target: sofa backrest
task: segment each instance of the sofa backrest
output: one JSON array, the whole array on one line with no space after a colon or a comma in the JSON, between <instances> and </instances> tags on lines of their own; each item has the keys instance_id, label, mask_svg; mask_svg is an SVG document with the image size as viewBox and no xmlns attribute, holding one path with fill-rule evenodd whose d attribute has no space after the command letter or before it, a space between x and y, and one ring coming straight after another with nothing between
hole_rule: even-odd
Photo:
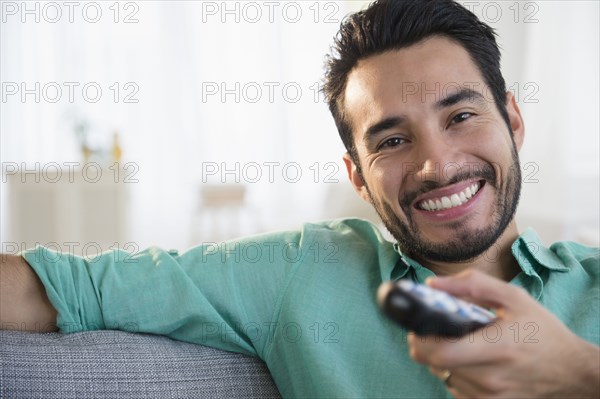
<instances>
[{"instance_id":1,"label":"sofa backrest","mask_svg":"<svg viewBox=\"0 0 600 399\"><path fill-rule=\"evenodd\" d=\"M47 333L43 334L8 331L0 331L0 398L42 398L47 399L118 398L280 398L279 393L272 380L266 365L259 359L198 345L175 341L165 337L107 330L69 334Z\"/></svg>"}]
</instances>

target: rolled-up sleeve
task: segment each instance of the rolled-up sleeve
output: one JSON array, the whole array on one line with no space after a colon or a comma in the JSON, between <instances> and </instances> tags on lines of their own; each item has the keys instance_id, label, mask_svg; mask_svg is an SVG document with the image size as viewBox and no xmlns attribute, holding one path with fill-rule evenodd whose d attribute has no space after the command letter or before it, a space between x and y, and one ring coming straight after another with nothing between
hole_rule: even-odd
<instances>
[{"instance_id":1,"label":"rolled-up sleeve","mask_svg":"<svg viewBox=\"0 0 600 399\"><path fill-rule=\"evenodd\" d=\"M86 258L67 253L60 253L41 246L20 253L37 273L45 288L49 299L58 312L57 325L62 333L101 329L115 329L163 335L179 340L207 345L222 349L260 356L269 340L269 327L277 316L277 310L286 285L305 255L301 249L307 238L304 231L262 235L223 243L207 243L193 248L180 255L173 251L167 251L154 247L135 253L118 250L107 251L93 258Z\"/></svg>"}]
</instances>

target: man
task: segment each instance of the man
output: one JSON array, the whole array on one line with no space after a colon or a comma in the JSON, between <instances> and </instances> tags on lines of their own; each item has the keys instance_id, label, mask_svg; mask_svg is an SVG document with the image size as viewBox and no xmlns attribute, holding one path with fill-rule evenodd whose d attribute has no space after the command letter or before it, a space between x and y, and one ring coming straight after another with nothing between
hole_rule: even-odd
<instances>
[{"instance_id":1,"label":"man","mask_svg":"<svg viewBox=\"0 0 600 399\"><path fill-rule=\"evenodd\" d=\"M398 244L388 243L371 223L352 219L305 225L302 229L242 239L219 246L202 245L180 255L154 248L133 255L120 251L108 252L94 262L38 247L2 263L1 320L3 327L16 326L58 328L66 332L107 328L127 328L258 356L266 362L280 391L285 397L502 397L597 397L600 387L598 250L564 242L545 249L531 230L519 236L514 220L520 189L518 153L524 138L523 120L512 94L507 92L499 68L499 53L492 30L461 6L449 0L426 1L380 1L346 20L337 39L335 52L329 60L325 91L338 129L348 151L344 158L351 183L362 198L372 203ZM422 282L494 309L497 319L494 326L455 340L410 335L382 315L375 302L375 292L382 281L401 278Z\"/></svg>"}]
</instances>

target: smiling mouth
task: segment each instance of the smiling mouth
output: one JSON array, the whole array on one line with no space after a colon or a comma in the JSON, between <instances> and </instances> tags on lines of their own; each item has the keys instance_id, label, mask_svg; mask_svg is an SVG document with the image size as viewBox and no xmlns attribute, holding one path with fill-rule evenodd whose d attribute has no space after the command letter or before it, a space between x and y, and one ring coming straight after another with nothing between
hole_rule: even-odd
<instances>
[{"instance_id":1,"label":"smiling mouth","mask_svg":"<svg viewBox=\"0 0 600 399\"><path fill-rule=\"evenodd\" d=\"M477 193L486 181L480 181L474 183L460 191L449 196L444 196L437 198L431 198L420 201L416 204L416 207L421 210L432 212L458 207L468 203Z\"/></svg>"}]
</instances>

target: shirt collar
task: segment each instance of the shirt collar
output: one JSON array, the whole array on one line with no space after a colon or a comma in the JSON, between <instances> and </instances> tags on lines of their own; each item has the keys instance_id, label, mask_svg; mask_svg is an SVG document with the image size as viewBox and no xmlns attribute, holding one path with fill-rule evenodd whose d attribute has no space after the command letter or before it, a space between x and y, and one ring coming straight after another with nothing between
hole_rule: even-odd
<instances>
[{"instance_id":1,"label":"shirt collar","mask_svg":"<svg viewBox=\"0 0 600 399\"><path fill-rule=\"evenodd\" d=\"M403 254L398 244L395 242L394 247L395 251L400 255L400 258L393 269L391 274L390 279L397 280L401 278L405 278L411 271L415 280L419 282L423 283L426 278L435 275L432 271L427 268L423 266L418 262L405 254Z\"/></svg>"},{"instance_id":2,"label":"shirt collar","mask_svg":"<svg viewBox=\"0 0 600 399\"><path fill-rule=\"evenodd\" d=\"M535 266L555 271L565 272L570 270L555 253L549 249L543 246L539 237L533 229L529 228L523 232L511 247L512 252L524 272Z\"/></svg>"},{"instance_id":3,"label":"shirt collar","mask_svg":"<svg viewBox=\"0 0 600 399\"><path fill-rule=\"evenodd\" d=\"M526 229L515 241L511 247L512 254L517 260L520 267L525 274L539 280L538 270L545 268L554 271L565 272L569 270L555 253L543 246L539 237L533 229ZM389 279L395 280L406 277L411 271L414 273L417 281L422 281L426 278L434 275L431 271L423 266L415 260L403 253L396 242L393 246L395 251L400 255L400 259L396 263L389 275L382 277Z\"/></svg>"}]
</instances>

